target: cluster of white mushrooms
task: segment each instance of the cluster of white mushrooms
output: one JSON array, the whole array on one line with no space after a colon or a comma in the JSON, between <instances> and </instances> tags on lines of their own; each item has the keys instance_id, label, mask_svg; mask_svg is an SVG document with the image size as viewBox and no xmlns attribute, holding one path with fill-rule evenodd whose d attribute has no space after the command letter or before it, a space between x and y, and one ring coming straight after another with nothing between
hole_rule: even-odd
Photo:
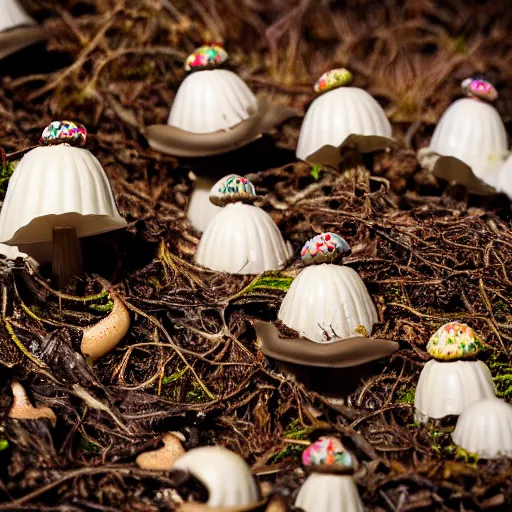
<instances>
[{"instance_id":1,"label":"cluster of white mushrooms","mask_svg":"<svg viewBox=\"0 0 512 512\"><path fill-rule=\"evenodd\" d=\"M26 153L12 174L0 216L0 238L6 257L29 256L39 263L50 262L58 285L62 287L84 273L79 238L123 228L127 221L119 214L106 173L97 159L84 147L87 133L83 126L67 121L55 121L44 130L41 146ZM303 266L282 301L277 323L253 322L263 354L276 360L307 366L338 368L356 366L388 356L399 348L396 342L370 336L379 316L364 283L356 271L335 261L351 250L345 240L336 233L324 232L307 241L301 252ZM219 45L204 45L187 58L185 69L189 72L178 91L166 124L146 127L147 140L154 150L182 157L204 157L229 152L255 141L263 134L295 114L293 110L258 99L241 78L223 67L229 56ZM463 323L452 322L441 327L431 338L426 348L433 359L424 366L415 394L415 419L421 423L451 415L459 416L452 440L462 448L485 459L512 455L512 406L497 398L488 367L475 358L484 344L475 332ZM199 176L188 208L188 219L202 235L195 257L196 263L211 270L239 274L255 274L281 269L294 253L270 215L262 207L254 185L242 176L231 174L217 181L210 176ZM455 102L441 118L429 146L418 153L419 162L443 180L464 184L470 191L485 194L503 192L512 197L512 159L509 155L506 132L498 112L488 103L498 96L493 86L484 80L467 79L461 84L468 97ZM335 69L323 74L315 85L316 97L304 118L296 153L298 158L311 163L340 168L347 152L358 154L384 150L395 146L389 121L377 101L362 89L347 86L353 76L345 69ZM207 510L222 512L265 510L269 503L243 459L222 447L204 447L185 452L181 444L184 438L174 431L163 436L164 447L139 455L138 466L153 470L181 470L200 481L209 491L207 503L181 503L181 512ZM312 471L297 496L296 505L306 512L359 511L364 510L352 474L356 469L355 459L336 438L321 438L304 451L303 464ZM131 317L113 291L114 307L111 315L83 332L82 351L91 363L116 346L128 331ZM3 0L0 9L0 58L44 37L43 33L14 0ZM16 420L40 418L56 422L51 409L32 407L20 383L12 383L14 402L9 416ZM295 337L281 337L279 326L295 333Z\"/></svg>"},{"instance_id":2,"label":"cluster of white mushrooms","mask_svg":"<svg viewBox=\"0 0 512 512\"><path fill-rule=\"evenodd\" d=\"M454 320L442 326L431 336L426 349L433 359L426 364L421 372L415 395L415 419L421 423L425 423L432 419L436 420L452 415L459 416L452 438L455 444L467 451L483 459L491 459L506 456L512 456L512 406L496 397L495 388L487 364L475 358L484 346L483 341L470 326Z\"/></svg>"}]
</instances>

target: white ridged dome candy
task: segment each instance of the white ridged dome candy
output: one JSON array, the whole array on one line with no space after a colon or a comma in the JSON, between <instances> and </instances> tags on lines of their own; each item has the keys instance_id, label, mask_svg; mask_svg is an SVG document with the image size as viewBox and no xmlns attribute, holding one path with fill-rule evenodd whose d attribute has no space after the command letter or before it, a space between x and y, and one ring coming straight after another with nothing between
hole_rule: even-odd
<instances>
[{"instance_id":1,"label":"white ridged dome candy","mask_svg":"<svg viewBox=\"0 0 512 512\"><path fill-rule=\"evenodd\" d=\"M414 403L416 420L425 423L430 419L439 419L449 415L460 415L471 405L484 399L495 397L495 389L489 369L483 361L442 361L430 360L425 365L421 373L416 390Z\"/></svg>"},{"instance_id":2,"label":"white ridged dome candy","mask_svg":"<svg viewBox=\"0 0 512 512\"><path fill-rule=\"evenodd\" d=\"M351 75L345 70L332 70L321 76L315 85L315 90L323 93L313 101L306 114L301 129L296 154L298 159L305 160L322 148L327 145L337 148L345 144L353 145L361 152L371 152L387 148L393 144L391 126L382 108L374 98L364 90L356 87L344 87L350 80ZM339 72L337 76L332 75L335 71Z\"/></svg>"},{"instance_id":3,"label":"white ridged dome candy","mask_svg":"<svg viewBox=\"0 0 512 512\"><path fill-rule=\"evenodd\" d=\"M259 502L260 496L258 487L248 466L240 456L224 448L214 446L196 448L191 450L176 460L172 469L183 470L191 474L205 486L209 493L207 507L243 507L253 505Z\"/></svg>"},{"instance_id":4,"label":"white ridged dome candy","mask_svg":"<svg viewBox=\"0 0 512 512\"><path fill-rule=\"evenodd\" d=\"M309 475L300 489L295 502L295 506L300 508L307 512L364 512L364 508L356 485L351 475L343 475L320 473L313 473Z\"/></svg>"},{"instance_id":5,"label":"white ridged dome candy","mask_svg":"<svg viewBox=\"0 0 512 512\"><path fill-rule=\"evenodd\" d=\"M213 270L239 274L258 274L268 270L278 270L291 255L278 228L268 213L256 206L242 203L233 203L226 206L214 217L202 235L195 257L197 263Z\"/></svg>"},{"instance_id":6,"label":"white ridged dome candy","mask_svg":"<svg viewBox=\"0 0 512 512\"><path fill-rule=\"evenodd\" d=\"M255 96L243 80L231 71L222 69L214 69L195 72L186 77L178 90L169 115L168 124L188 132L200 134L216 132L222 130L228 130L243 121L250 117L249 109L257 107L257 100Z\"/></svg>"},{"instance_id":7,"label":"white ridged dome candy","mask_svg":"<svg viewBox=\"0 0 512 512\"><path fill-rule=\"evenodd\" d=\"M180 86L174 99L166 125L151 125L146 128L146 136L151 147L158 151L176 156L189 157L202 157L216 155L233 151L254 141L264 132L292 115L288 109L270 108L264 100L258 100L243 80L233 72L225 69L215 69L224 64L228 57L227 53L219 44L202 45L186 58L184 67L189 73Z\"/></svg>"},{"instance_id":8,"label":"white ridged dome candy","mask_svg":"<svg viewBox=\"0 0 512 512\"><path fill-rule=\"evenodd\" d=\"M1 0L0 5L0 31L8 30L17 27L23 26L36 25L36 23L24 10L17 0Z\"/></svg>"},{"instance_id":9,"label":"white ridged dome candy","mask_svg":"<svg viewBox=\"0 0 512 512\"><path fill-rule=\"evenodd\" d=\"M462 84L463 91L471 97L456 100L444 113L438 123L433 134L429 147L422 150L418 155L421 164L426 167L432 165L432 171L437 175L449 181L462 181L465 171L461 165L467 166L477 178L490 187L495 187L500 167L508 154L507 135L504 124L497 110L483 99L491 102L498 96L491 84L487 87L478 87L482 81L467 79ZM433 165L427 159L431 155L435 158ZM461 184L467 185L465 181Z\"/></svg>"},{"instance_id":10,"label":"white ridged dome candy","mask_svg":"<svg viewBox=\"0 0 512 512\"><path fill-rule=\"evenodd\" d=\"M364 283L356 271L349 267L330 264L311 265L303 269L293 281L283 301L279 311L278 318L282 323L298 332L301 336L318 343L332 343L341 339L357 336L370 336L373 326L378 320L377 312Z\"/></svg>"},{"instance_id":11,"label":"white ridged dome candy","mask_svg":"<svg viewBox=\"0 0 512 512\"><path fill-rule=\"evenodd\" d=\"M512 406L504 401L494 398L478 401L466 409L458 419L452 438L455 444L469 452L477 454L480 458L491 459L503 456L512 457Z\"/></svg>"},{"instance_id":12,"label":"white ridged dome candy","mask_svg":"<svg viewBox=\"0 0 512 512\"><path fill-rule=\"evenodd\" d=\"M56 226L73 226L76 230L77 236L81 237L105 232L123 227L127 224L118 212L108 179L100 163L88 150L62 144L53 146L39 147L28 152L22 159L16 168L10 180L0 215L0 241L12 245L19 245L30 254L29 249L31 245L52 241L52 229Z\"/></svg>"}]
</instances>

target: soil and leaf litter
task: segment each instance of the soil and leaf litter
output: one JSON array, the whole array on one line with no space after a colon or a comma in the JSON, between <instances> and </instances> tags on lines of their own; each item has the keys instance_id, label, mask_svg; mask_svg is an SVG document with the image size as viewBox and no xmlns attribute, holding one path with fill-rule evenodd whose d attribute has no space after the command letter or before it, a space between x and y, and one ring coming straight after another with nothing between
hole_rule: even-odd
<instances>
[{"instance_id":1,"label":"soil and leaf litter","mask_svg":"<svg viewBox=\"0 0 512 512\"><path fill-rule=\"evenodd\" d=\"M293 498L304 477L299 457L307 442L325 433L337 433L361 463L356 475L365 505L372 510L507 510L512 501L510 461L481 462L451 444L452 417L426 427L414 423L412 402L419 373L428 358L424 344L439 326L455 318L471 325L487 343L483 358L491 369L500 397L512 399L511 246L510 211L507 198L466 196L465 190L439 182L417 165L415 151L426 144L440 115L459 94L460 79L477 72L494 82L500 94L495 105L509 128L512 114L510 12L505 2L436 4L355 2L333 7L313 1L291 2L98 2L24 2L26 9L51 32L47 42L0 61L2 88L0 92L2 182L22 152L36 145L43 128L57 118L78 119L89 128L88 148L98 157L109 177L121 214L129 221L128 229L83 240L87 277L71 290L55 291L44 267L39 275L21 260L0 262L2 291L0 342L2 412L0 510L167 510L177 506L176 475L142 470L133 463L139 453L160 446L160 438L170 430L184 433L186 448L219 443L243 455L261 480L272 483L274 491ZM293 119L271 134L234 153L198 161L170 157L148 149L142 127L166 120L172 100L183 75L182 62L202 41L223 41L235 69L254 90L303 112L313 98L312 83L327 69L343 65L353 72L355 85L365 88L383 103L402 148L367 161L344 173L295 161L300 119ZM358 271L367 285L381 320L372 336L400 341L400 350L390 358L370 365L363 382L342 383L348 399L329 401L259 352L251 319L275 320L281 299L300 268L298 255L305 240L325 231L340 233L353 249L343 262ZM247 175L297 256L281 271L255 276L228 275L199 268L192 260L199 238L184 216L191 189L190 173L200 166ZM80 353L81 329L108 315L114 305L104 280L112 282L117 295L131 313L132 326L121 344L90 367ZM32 402L52 408L58 419L55 429L49 420L8 420L13 379L23 384ZM180 490L181 496L205 493L198 484Z\"/></svg>"}]
</instances>

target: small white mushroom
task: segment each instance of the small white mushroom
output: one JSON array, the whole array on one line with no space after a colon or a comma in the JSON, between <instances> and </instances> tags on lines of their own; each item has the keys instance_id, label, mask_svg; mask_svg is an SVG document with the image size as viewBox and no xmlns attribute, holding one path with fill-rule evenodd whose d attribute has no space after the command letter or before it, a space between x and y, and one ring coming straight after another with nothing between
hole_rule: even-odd
<instances>
[{"instance_id":1,"label":"small white mushroom","mask_svg":"<svg viewBox=\"0 0 512 512\"><path fill-rule=\"evenodd\" d=\"M303 120L296 152L297 158L313 164L326 165L337 167L342 161L341 152L346 148L354 148L361 153L369 153L385 149L397 145L392 138L392 129L384 111L377 101L365 90L354 87L345 87L352 79L351 73L344 69L334 69L323 74L315 85L315 91L320 95L312 103Z\"/></svg>"},{"instance_id":2,"label":"small white mushroom","mask_svg":"<svg viewBox=\"0 0 512 512\"><path fill-rule=\"evenodd\" d=\"M198 480L205 486L209 494L207 504L195 503L184 503L180 509L181 512L194 512L205 511L232 512L256 510L265 504L265 500L261 499L260 492L250 469L242 457L222 447L214 446L208 446L191 450L177 460L173 469L186 471Z\"/></svg>"},{"instance_id":3,"label":"small white mushroom","mask_svg":"<svg viewBox=\"0 0 512 512\"><path fill-rule=\"evenodd\" d=\"M226 204L214 217L202 235L195 257L197 263L212 270L228 272L234 274L257 274L270 270L277 270L291 255L279 229L267 212L257 206L248 203L253 202L256 197L255 189L250 181L238 175L228 175L215 184L210 193L210 200L214 205Z\"/></svg>"},{"instance_id":4,"label":"small white mushroom","mask_svg":"<svg viewBox=\"0 0 512 512\"><path fill-rule=\"evenodd\" d=\"M160 471L168 471L172 469L176 460L186 453L181 443L184 439L180 433L172 432L165 435L162 440L165 445L161 448L153 451L145 452L139 455L136 460L136 464L141 468L144 469Z\"/></svg>"},{"instance_id":5,"label":"small white mushroom","mask_svg":"<svg viewBox=\"0 0 512 512\"><path fill-rule=\"evenodd\" d=\"M10 179L0 214L0 242L17 247L40 263L51 262L54 274L60 287L64 287L76 277L80 277L83 269L79 238L103 233L125 227L127 223L118 211L108 178L100 163L91 152L77 146L86 142L86 131L84 127L68 121L55 121L46 128L42 136L45 146L38 147L26 153L16 167Z\"/></svg>"},{"instance_id":6,"label":"small white mushroom","mask_svg":"<svg viewBox=\"0 0 512 512\"><path fill-rule=\"evenodd\" d=\"M439 419L449 415L459 415L471 405L483 399L495 397L495 389L489 369L484 362L474 359L482 347L483 343L481 339L475 331L467 325L460 322L449 322L438 329L429 340L427 347L428 352L434 359L426 363L420 375L415 395L415 420L424 423L430 419Z\"/></svg>"},{"instance_id":7,"label":"small white mushroom","mask_svg":"<svg viewBox=\"0 0 512 512\"><path fill-rule=\"evenodd\" d=\"M113 300L113 307L111 313L97 323L83 330L83 336L81 344L81 351L88 359L92 363L116 347L117 345L127 333L130 326L130 317L127 309L115 293L110 292Z\"/></svg>"},{"instance_id":8,"label":"small white mushroom","mask_svg":"<svg viewBox=\"0 0 512 512\"><path fill-rule=\"evenodd\" d=\"M493 459L501 457L512 457L512 406L504 401L495 398L491 398L476 402L465 410L459 418L452 436L454 443L469 452L475 453L480 457L486 459Z\"/></svg>"},{"instance_id":9,"label":"small white mushroom","mask_svg":"<svg viewBox=\"0 0 512 512\"><path fill-rule=\"evenodd\" d=\"M468 97L459 99L452 103L442 116L434 131L429 147L418 153L418 158L422 166L432 171L434 175L450 182L460 183L473 192L486 195L494 192L500 168L508 154L507 135L506 129L498 111L489 103L497 98L497 93L493 85L484 80L470 78L463 81L461 85L464 92Z\"/></svg>"},{"instance_id":10,"label":"small white mushroom","mask_svg":"<svg viewBox=\"0 0 512 512\"><path fill-rule=\"evenodd\" d=\"M11 387L14 399L13 404L8 414L9 418L26 420L24 419L49 419L52 425L54 427L57 419L53 411L47 407L34 407L29 400L25 390L21 384L17 382L12 382Z\"/></svg>"}]
</instances>

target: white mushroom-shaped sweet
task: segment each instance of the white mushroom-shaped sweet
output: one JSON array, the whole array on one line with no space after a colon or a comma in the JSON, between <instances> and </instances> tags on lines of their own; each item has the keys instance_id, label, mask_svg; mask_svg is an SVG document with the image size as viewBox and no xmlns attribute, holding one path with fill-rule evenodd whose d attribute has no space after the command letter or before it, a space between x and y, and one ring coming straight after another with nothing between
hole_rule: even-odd
<instances>
[{"instance_id":1,"label":"white mushroom-shaped sweet","mask_svg":"<svg viewBox=\"0 0 512 512\"><path fill-rule=\"evenodd\" d=\"M301 336L318 343L330 343L354 336L369 336L374 325L378 320L376 309L361 278L352 268L332 263L333 258L350 250L345 240L336 234L327 232L316 236L306 243L301 252L301 257L306 266L293 281L281 305L278 315L279 320L285 325L298 332Z\"/></svg>"},{"instance_id":2,"label":"white mushroom-shaped sweet","mask_svg":"<svg viewBox=\"0 0 512 512\"><path fill-rule=\"evenodd\" d=\"M427 350L433 359L426 364L421 372L415 395L415 420L425 423L430 419L439 419L449 415L459 415L473 404L483 399L495 397L495 390L489 369L482 361L474 359L483 346L481 338L476 334L474 330L465 324L455 321L441 326L430 339L427 345Z\"/></svg>"},{"instance_id":3,"label":"white mushroom-shaped sweet","mask_svg":"<svg viewBox=\"0 0 512 512\"><path fill-rule=\"evenodd\" d=\"M226 69L218 69L228 61L228 55L222 47L216 44L202 46L194 51L185 61L185 70L189 73L179 88L172 105L167 125L151 125L146 128L148 141L152 149L175 156L190 157L202 157L227 153L249 144L287 119L298 114L294 110L278 105L271 105L261 98L259 101L243 80L235 73ZM208 200L207 194L219 176L211 176L208 171L194 184L195 190L189 204L188 219L197 230L201 232L205 230L215 211Z\"/></svg>"},{"instance_id":4,"label":"white mushroom-shaped sweet","mask_svg":"<svg viewBox=\"0 0 512 512\"><path fill-rule=\"evenodd\" d=\"M254 325L264 354L278 360L302 365L341 368L360 365L389 355L398 349L398 344L390 340L370 338L373 326L378 320L376 309L363 282L355 270L332 263L333 259L350 250L347 242L337 234L328 232L314 237L305 244L301 252L303 262L307 265L294 280L283 300L277 318L287 327L297 332L301 338L280 338L277 329L272 324L255 321Z\"/></svg>"},{"instance_id":5,"label":"white mushroom-shaped sweet","mask_svg":"<svg viewBox=\"0 0 512 512\"><path fill-rule=\"evenodd\" d=\"M0 5L0 59L45 38L45 33L43 29L37 26L36 22L28 15L17 0L1 0Z\"/></svg>"},{"instance_id":6,"label":"white mushroom-shaped sweet","mask_svg":"<svg viewBox=\"0 0 512 512\"><path fill-rule=\"evenodd\" d=\"M208 226L201 238L194 260L201 265L217 271L223 271L235 274L258 274L265 271L278 269L291 255L289 250L278 228L268 213L253 204L247 204L254 201L256 197L255 189L251 182L239 175L229 175L218 182L212 189L210 195L210 201L217 205L225 205Z\"/></svg>"},{"instance_id":7,"label":"white mushroom-shaped sweet","mask_svg":"<svg viewBox=\"0 0 512 512\"><path fill-rule=\"evenodd\" d=\"M211 446L193 449L182 456L174 463L173 469L185 471L194 477L205 486L208 492L208 499L205 507L195 503L185 503L179 511L213 510L224 511L252 510L262 505L262 501L259 489L249 467L240 456L222 447Z\"/></svg>"},{"instance_id":8,"label":"white mushroom-shaped sweet","mask_svg":"<svg viewBox=\"0 0 512 512\"><path fill-rule=\"evenodd\" d=\"M14 401L8 415L11 419L31 420L38 419L49 419L51 423L54 427L57 419L53 411L47 407L34 407L29 400L25 390L21 384L17 382L12 382L11 385Z\"/></svg>"},{"instance_id":9,"label":"white mushroom-shaped sweet","mask_svg":"<svg viewBox=\"0 0 512 512\"><path fill-rule=\"evenodd\" d=\"M272 106L258 100L243 80L233 72L218 68L225 64L228 58L226 51L220 45L212 44L199 47L185 61L185 70L190 72L183 82L178 91L172 106L167 125L153 125L146 128L149 145L159 151L177 156L193 157L214 155L228 152L247 144L258 138L261 134L294 115L295 111L278 105Z\"/></svg>"},{"instance_id":10,"label":"white mushroom-shaped sweet","mask_svg":"<svg viewBox=\"0 0 512 512\"><path fill-rule=\"evenodd\" d=\"M185 451L181 443L184 439L181 433L172 432L165 435L162 439L164 445L162 448L152 451L142 453L136 458L136 463L140 468L158 471L169 471L173 468L174 464L178 458L185 454Z\"/></svg>"},{"instance_id":11,"label":"white mushroom-shaped sweet","mask_svg":"<svg viewBox=\"0 0 512 512\"><path fill-rule=\"evenodd\" d=\"M434 175L450 182L455 182L466 186L470 191L483 194L494 193L499 170L508 153L506 129L498 111L487 102L497 99L497 93L493 85L486 81L469 78L462 82L462 88L468 97L457 100L443 114L436 127L428 148L424 148L418 152L418 158L422 166L432 171Z\"/></svg>"},{"instance_id":12,"label":"white mushroom-shaped sweet","mask_svg":"<svg viewBox=\"0 0 512 512\"><path fill-rule=\"evenodd\" d=\"M494 398L477 401L465 410L458 419L452 438L455 444L469 452L477 454L480 458L493 459L505 456L512 457L512 406L504 401Z\"/></svg>"},{"instance_id":13,"label":"white mushroom-shaped sweet","mask_svg":"<svg viewBox=\"0 0 512 512\"><path fill-rule=\"evenodd\" d=\"M502 165L499 171L497 179L496 187L497 191L506 194L512 201L512 153Z\"/></svg>"},{"instance_id":14,"label":"white mushroom-shaped sweet","mask_svg":"<svg viewBox=\"0 0 512 512\"><path fill-rule=\"evenodd\" d=\"M42 140L45 145L27 152L12 174L0 215L0 241L9 245L15 245L41 263L51 261L60 286L64 286L74 276L79 276L83 270L82 257L78 238L106 232L125 227L126 222L118 211L108 179L99 161L88 150L70 145L84 143L86 138L86 128L67 121L55 121L44 130Z\"/></svg>"},{"instance_id":15,"label":"white mushroom-shaped sweet","mask_svg":"<svg viewBox=\"0 0 512 512\"><path fill-rule=\"evenodd\" d=\"M342 151L347 148L352 148L361 153L367 153L382 150L395 145L390 124L382 108L374 98L364 90L359 88L346 86L352 79L351 73L345 69L334 69L323 74L316 83L314 87L315 91L320 94L312 103L306 114L301 129L296 154L299 159L307 161L313 164L328 165L337 168L342 158Z\"/></svg>"},{"instance_id":16,"label":"white mushroom-shaped sweet","mask_svg":"<svg viewBox=\"0 0 512 512\"><path fill-rule=\"evenodd\" d=\"M352 475L355 468L355 461L350 453L346 451L338 439L330 437L325 437L320 439L305 450L302 457L304 465L312 471L300 489L294 505L301 508L306 512L363 512L364 508Z\"/></svg>"}]
</instances>

